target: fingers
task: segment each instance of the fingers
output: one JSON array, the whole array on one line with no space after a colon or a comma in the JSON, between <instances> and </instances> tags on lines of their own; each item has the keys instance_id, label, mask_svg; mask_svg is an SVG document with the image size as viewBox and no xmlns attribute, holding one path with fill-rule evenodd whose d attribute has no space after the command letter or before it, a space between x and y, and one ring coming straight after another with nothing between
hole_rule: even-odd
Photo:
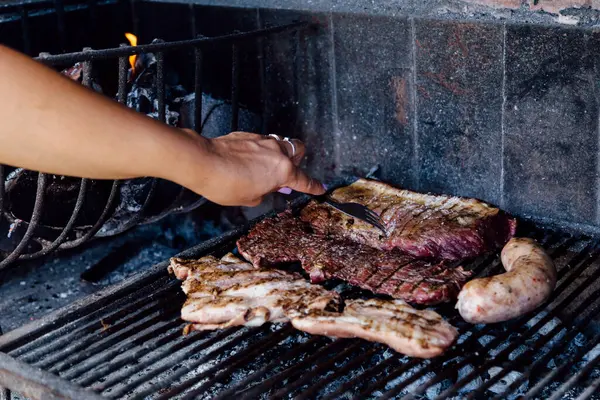
<instances>
[{"instance_id":1,"label":"fingers","mask_svg":"<svg viewBox=\"0 0 600 400\"><path fill-rule=\"evenodd\" d=\"M282 138L281 136L277 135L267 137L270 139L275 140L284 154L293 161L294 165L298 166L301 162L305 155L306 148L303 142L297 139Z\"/></svg>"},{"instance_id":2,"label":"fingers","mask_svg":"<svg viewBox=\"0 0 600 400\"><path fill-rule=\"evenodd\" d=\"M297 191L300 192L316 195L321 195L326 191L322 183L316 179L310 177L299 168L293 168L291 173L290 180L285 186Z\"/></svg>"}]
</instances>

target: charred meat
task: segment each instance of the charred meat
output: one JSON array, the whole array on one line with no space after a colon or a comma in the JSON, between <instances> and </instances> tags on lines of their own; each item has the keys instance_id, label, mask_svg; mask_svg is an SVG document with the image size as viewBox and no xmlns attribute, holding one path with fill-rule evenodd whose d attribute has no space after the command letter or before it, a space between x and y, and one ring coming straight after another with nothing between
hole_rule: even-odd
<instances>
[{"instance_id":1,"label":"charred meat","mask_svg":"<svg viewBox=\"0 0 600 400\"><path fill-rule=\"evenodd\" d=\"M300 262L304 270L308 272L313 283L332 278L337 278L375 293L384 294L413 303L429 305L448 301L455 298L471 274L460 267L451 268L444 262L428 262L403 253L396 249L385 251L344 238L327 236L313 233L307 225L287 211L275 217L266 219L257 224L248 235L239 239L237 245L241 254L258 268L262 268L287 262Z\"/></svg>"},{"instance_id":2,"label":"charred meat","mask_svg":"<svg viewBox=\"0 0 600 400\"><path fill-rule=\"evenodd\" d=\"M425 194L399 189L381 182L365 179L360 179L351 185L337 189L330 196L339 202L355 202L366 206L380 216L386 228L387 237L374 227L362 221L354 219L323 203L312 201L301 211L301 218L321 234L340 236L384 250L399 249L403 252L421 258L432 258L448 260L459 260L478 256L486 252L500 249L515 234L516 220L504 214L498 209L478 200L451 196Z\"/></svg>"}]
</instances>

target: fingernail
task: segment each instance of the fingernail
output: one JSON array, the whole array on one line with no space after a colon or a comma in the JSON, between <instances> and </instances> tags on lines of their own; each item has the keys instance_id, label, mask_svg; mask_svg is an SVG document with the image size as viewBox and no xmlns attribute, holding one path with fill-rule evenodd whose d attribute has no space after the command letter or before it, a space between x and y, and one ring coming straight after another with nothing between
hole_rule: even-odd
<instances>
[{"instance_id":1,"label":"fingernail","mask_svg":"<svg viewBox=\"0 0 600 400\"><path fill-rule=\"evenodd\" d=\"M277 192L287 195L288 195L292 193L292 189L286 187L279 189Z\"/></svg>"},{"instance_id":2,"label":"fingernail","mask_svg":"<svg viewBox=\"0 0 600 400\"><path fill-rule=\"evenodd\" d=\"M328 190L328 186L326 184L322 184L323 187L326 192Z\"/></svg>"}]
</instances>

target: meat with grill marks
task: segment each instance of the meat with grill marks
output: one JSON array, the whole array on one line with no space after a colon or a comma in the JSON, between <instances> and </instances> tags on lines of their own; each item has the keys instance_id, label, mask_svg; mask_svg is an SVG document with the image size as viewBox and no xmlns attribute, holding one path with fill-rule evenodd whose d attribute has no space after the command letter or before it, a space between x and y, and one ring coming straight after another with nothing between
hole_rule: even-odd
<instances>
[{"instance_id":1,"label":"meat with grill marks","mask_svg":"<svg viewBox=\"0 0 600 400\"><path fill-rule=\"evenodd\" d=\"M486 252L500 249L515 235L516 221L498 209L479 200L452 196L418 193L397 188L385 183L367 179L360 179L352 184L333 191L330 197L341 202L355 202L366 206L380 216L386 229L387 236L382 235L381 231L366 223L342 213L326 204L312 201L301 211L301 219L311 225L314 230L322 234L345 237L357 242L385 250L398 249L407 254L420 258L431 258L449 260L460 260L478 256Z\"/></svg>"},{"instance_id":2,"label":"meat with grill marks","mask_svg":"<svg viewBox=\"0 0 600 400\"><path fill-rule=\"evenodd\" d=\"M339 295L320 286L311 284L299 274L275 269L257 269L230 253L220 259L212 256L208 256L195 260L172 259L168 270L182 281L182 289L188 298L181 311L181 318L191 323L188 330L212 330L242 325L247 326L258 326L268 322L288 322L287 312L303 313L312 310L338 309L340 301Z\"/></svg>"},{"instance_id":3,"label":"meat with grill marks","mask_svg":"<svg viewBox=\"0 0 600 400\"><path fill-rule=\"evenodd\" d=\"M385 251L343 238L327 236L311 232L308 226L293 215L289 210L274 217L261 221L245 236L239 239L237 243L238 249L245 259L252 262L258 269L287 262L301 262L303 268L309 273L311 281L315 283L332 278L337 278L373 292L387 295L413 303L430 305L448 301L455 298L471 274L460 267L453 268L445 262L429 262L403 253L396 249Z\"/></svg>"},{"instance_id":4,"label":"meat with grill marks","mask_svg":"<svg viewBox=\"0 0 600 400\"><path fill-rule=\"evenodd\" d=\"M361 338L371 341L383 343L403 354L414 357L429 358L442 354L455 340L458 334L457 330L451 325L442 319L440 315L430 310L416 310L401 300L384 300L378 299L358 300L347 300L343 313L315 310L305 314L292 315L291 323L297 329L313 334L342 338Z\"/></svg>"},{"instance_id":5,"label":"meat with grill marks","mask_svg":"<svg viewBox=\"0 0 600 400\"><path fill-rule=\"evenodd\" d=\"M183 320L190 322L185 330L214 330L237 326L259 326L265 323L291 323L297 329L308 333L343 338L354 337L387 344L393 349L409 356L429 358L440 354L454 342L457 331L432 310L417 310L400 300L347 300L344 311L339 311L342 301L338 293L308 282L298 274L281 270L264 268L257 269L229 253L220 259L208 256L195 260L171 259L169 271L183 281L182 289L188 295L180 314Z\"/></svg>"}]
</instances>

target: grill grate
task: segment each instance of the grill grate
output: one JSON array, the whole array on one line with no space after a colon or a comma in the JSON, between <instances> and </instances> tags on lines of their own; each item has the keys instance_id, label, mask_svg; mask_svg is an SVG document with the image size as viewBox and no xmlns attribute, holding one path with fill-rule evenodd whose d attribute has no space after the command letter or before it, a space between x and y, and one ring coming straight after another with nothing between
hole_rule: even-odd
<instances>
[{"instance_id":1,"label":"grill grate","mask_svg":"<svg viewBox=\"0 0 600 400\"><path fill-rule=\"evenodd\" d=\"M73 399L116 398L136 399L201 398L324 398L430 398L503 399L516 398L585 399L598 398L597 390L600 385L600 270L600 242L590 237L563 234L546 228L534 228L519 235L534 237L542 243L557 264L559 280L551 301L542 309L507 323L475 326L465 323L449 304L436 309L460 330L457 344L440 357L424 360L405 357L382 345L360 340L327 338L298 332L289 325L266 324L258 328L232 328L220 331L195 332L183 337L179 310L185 298L176 279L167 275L167 261L149 271L26 326L0 337L0 362L7 365L0 372L0 384L35 398L49 392ZM246 226L184 252L181 257L195 257L210 253L218 256L235 248L235 240L248 230ZM498 255L487 255L466 266L478 275L499 273L502 269ZM360 290L351 287L343 294L351 296L360 295Z\"/></svg>"}]
</instances>

